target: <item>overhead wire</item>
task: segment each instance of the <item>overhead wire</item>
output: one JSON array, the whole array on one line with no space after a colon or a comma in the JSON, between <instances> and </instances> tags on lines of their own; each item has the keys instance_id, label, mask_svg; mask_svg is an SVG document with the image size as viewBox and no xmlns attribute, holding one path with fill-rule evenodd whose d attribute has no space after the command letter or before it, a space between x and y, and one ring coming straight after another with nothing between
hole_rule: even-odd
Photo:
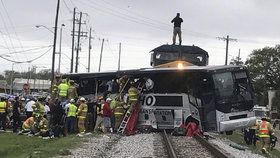
<instances>
[{"instance_id":1,"label":"overhead wire","mask_svg":"<svg viewBox=\"0 0 280 158\"><path fill-rule=\"evenodd\" d=\"M18 61L9 59L5 57L1 56L0 57L1 58L8 61L16 63L30 63L40 58L49 52L52 48L51 46L50 49L49 49L45 52L39 56L30 60L24 61Z\"/></svg>"}]
</instances>

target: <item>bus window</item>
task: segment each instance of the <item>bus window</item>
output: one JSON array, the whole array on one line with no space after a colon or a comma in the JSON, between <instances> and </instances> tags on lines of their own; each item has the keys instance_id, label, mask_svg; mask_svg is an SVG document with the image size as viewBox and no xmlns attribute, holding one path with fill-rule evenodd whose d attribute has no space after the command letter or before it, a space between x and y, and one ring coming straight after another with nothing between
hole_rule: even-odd
<instances>
[{"instance_id":1,"label":"bus window","mask_svg":"<svg viewBox=\"0 0 280 158\"><path fill-rule=\"evenodd\" d=\"M234 91L234 85L232 76L231 72L227 72L223 73L218 73L213 75L214 85L215 83L215 89L217 93L217 96L222 98L232 96Z\"/></svg>"}]
</instances>

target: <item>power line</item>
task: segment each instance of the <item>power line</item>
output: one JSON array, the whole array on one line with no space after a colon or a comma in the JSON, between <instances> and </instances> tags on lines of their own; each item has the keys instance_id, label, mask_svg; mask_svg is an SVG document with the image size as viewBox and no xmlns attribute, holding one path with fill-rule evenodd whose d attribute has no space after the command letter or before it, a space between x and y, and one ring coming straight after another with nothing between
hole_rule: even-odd
<instances>
[{"instance_id":1,"label":"power line","mask_svg":"<svg viewBox=\"0 0 280 158\"><path fill-rule=\"evenodd\" d=\"M45 52L39 56L31 60L23 61L18 61L9 59L5 57L1 56L0 57L1 58L8 61L16 63L30 63L40 58L49 52L52 48L51 46L50 49L49 49Z\"/></svg>"},{"instance_id":2,"label":"power line","mask_svg":"<svg viewBox=\"0 0 280 158\"><path fill-rule=\"evenodd\" d=\"M26 52L37 50L38 50L46 48L52 47L52 45L48 45L50 46L43 46L39 48L27 49L27 50L12 52L7 53L3 54L0 54L0 56L12 54L14 54ZM32 51L31 53L33 53Z\"/></svg>"}]
</instances>

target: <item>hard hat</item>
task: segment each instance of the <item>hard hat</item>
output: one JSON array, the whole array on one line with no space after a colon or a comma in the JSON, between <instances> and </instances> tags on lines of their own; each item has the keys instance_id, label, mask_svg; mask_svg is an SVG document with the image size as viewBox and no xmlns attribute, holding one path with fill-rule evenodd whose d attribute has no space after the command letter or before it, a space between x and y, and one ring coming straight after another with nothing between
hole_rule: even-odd
<instances>
[{"instance_id":1,"label":"hard hat","mask_svg":"<svg viewBox=\"0 0 280 158\"><path fill-rule=\"evenodd\" d=\"M109 102L113 100L111 98L107 98L106 101L107 102Z\"/></svg>"},{"instance_id":2,"label":"hard hat","mask_svg":"<svg viewBox=\"0 0 280 158\"><path fill-rule=\"evenodd\" d=\"M72 80L68 81L71 83L74 83L74 81Z\"/></svg>"},{"instance_id":3,"label":"hard hat","mask_svg":"<svg viewBox=\"0 0 280 158\"><path fill-rule=\"evenodd\" d=\"M25 98L21 98L21 101L25 101Z\"/></svg>"},{"instance_id":4,"label":"hard hat","mask_svg":"<svg viewBox=\"0 0 280 158\"><path fill-rule=\"evenodd\" d=\"M71 98L70 103L74 103L75 101L76 100L72 99Z\"/></svg>"},{"instance_id":5,"label":"hard hat","mask_svg":"<svg viewBox=\"0 0 280 158\"><path fill-rule=\"evenodd\" d=\"M78 100L83 101L85 101L85 99L86 98L82 97Z\"/></svg>"}]
</instances>

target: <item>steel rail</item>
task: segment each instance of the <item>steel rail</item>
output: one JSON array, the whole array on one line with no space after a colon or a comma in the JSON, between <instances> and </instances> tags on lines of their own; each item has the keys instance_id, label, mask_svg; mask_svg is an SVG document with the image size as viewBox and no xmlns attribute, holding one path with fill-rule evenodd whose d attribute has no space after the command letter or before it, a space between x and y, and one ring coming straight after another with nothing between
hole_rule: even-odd
<instances>
[{"instance_id":1,"label":"steel rail","mask_svg":"<svg viewBox=\"0 0 280 158\"><path fill-rule=\"evenodd\" d=\"M214 146L208 141L201 136L199 135L195 135L194 138L210 151L215 157L220 158L231 158L231 156L229 154L225 153L216 147Z\"/></svg>"},{"instance_id":2,"label":"steel rail","mask_svg":"<svg viewBox=\"0 0 280 158\"><path fill-rule=\"evenodd\" d=\"M168 136L165 130L163 130L163 138L167 148L167 151L169 158L177 158L177 155L176 155L173 147L169 138L168 137Z\"/></svg>"}]
</instances>

